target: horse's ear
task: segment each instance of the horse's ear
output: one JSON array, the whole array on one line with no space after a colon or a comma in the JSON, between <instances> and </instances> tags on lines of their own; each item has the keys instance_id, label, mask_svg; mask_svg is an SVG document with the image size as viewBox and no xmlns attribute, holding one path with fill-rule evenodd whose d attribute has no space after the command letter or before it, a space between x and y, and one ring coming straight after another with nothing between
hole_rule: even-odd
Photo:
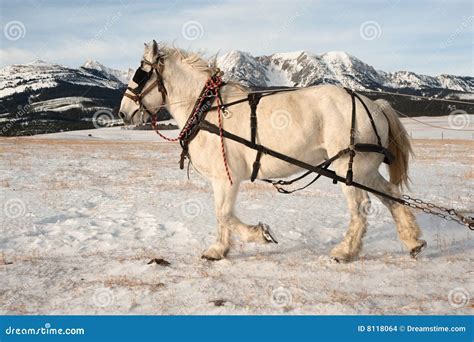
<instances>
[{"instance_id":1,"label":"horse's ear","mask_svg":"<svg viewBox=\"0 0 474 342\"><path fill-rule=\"evenodd\" d=\"M158 45L156 41L154 40L153 39L152 46L152 54L155 58L158 54Z\"/></svg>"}]
</instances>

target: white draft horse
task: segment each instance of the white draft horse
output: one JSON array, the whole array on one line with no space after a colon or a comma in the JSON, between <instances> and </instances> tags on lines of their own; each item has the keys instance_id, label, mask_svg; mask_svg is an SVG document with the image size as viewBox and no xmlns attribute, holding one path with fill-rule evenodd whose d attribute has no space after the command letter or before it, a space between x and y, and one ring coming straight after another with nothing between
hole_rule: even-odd
<instances>
[{"instance_id":1,"label":"white draft horse","mask_svg":"<svg viewBox=\"0 0 474 342\"><path fill-rule=\"evenodd\" d=\"M312 165L318 164L334 155L349 145L352 106L351 97L342 87L331 85L322 85L294 91L284 92L262 98L258 107L258 122L257 143ZM234 206L240 183L250 178L256 152L239 143L225 139L225 150L233 182L229 181L222 158L220 136L201 130L189 145L189 153L193 167L211 182L214 194L216 215L218 224L217 239L203 254L204 259L217 260L225 257L231 246L231 234L237 234L244 242L269 243L267 226L263 224L249 225L240 221L234 214ZM162 81L167 90L166 107L182 129L205 83L217 70L198 54L189 53L180 49L159 45L154 41L146 44L141 67L145 72L150 72L153 64L160 63ZM389 166L390 182L378 172L384 157L378 153L357 153L353 163L354 181L400 198L400 188L408 182L408 164L411 147L405 130L389 103L382 100L373 101L361 95L363 101L371 112L383 144L396 158ZM346 262L356 258L362 247L362 238L366 232L368 195L366 191L341 184L351 215L349 227L342 241L331 250L331 257L337 261ZM390 210L396 225L399 237L410 252L419 250L426 245L414 216L409 208L398 203L378 197ZM126 124L136 124L143 119L143 115L134 115L141 105L157 110L162 104L162 95L157 86L136 102L125 95L121 101L120 114ZM223 129L244 138L250 137L249 104L245 102L231 107L223 120ZM286 177L302 171L299 167L263 154L257 179ZM376 144L376 137L367 115L360 102L356 100L356 142ZM228 82L221 89L223 103L247 97L249 90L235 83ZM345 176L348 163L348 155L335 161L332 165L337 175ZM215 110L208 113L206 120L217 125L219 121ZM152 74L145 87L151 84L159 76ZM129 87L136 88L136 83L130 80Z\"/></svg>"}]
</instances>

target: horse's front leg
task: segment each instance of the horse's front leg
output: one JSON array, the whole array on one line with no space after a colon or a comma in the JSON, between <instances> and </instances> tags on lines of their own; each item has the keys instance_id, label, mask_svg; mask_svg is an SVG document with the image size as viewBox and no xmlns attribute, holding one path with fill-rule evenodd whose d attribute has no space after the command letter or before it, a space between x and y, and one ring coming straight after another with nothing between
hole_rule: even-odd
<instances>
[{"instance_id":1,"label":"horse's front leg","mask_svg":"<svg viewBox=\"0 0 474 342\"><path fill-rule=\"evenodd\" d=\"M215 203L215 209L218 227L217 240L203 253L202 257L209 260L219 260L225 257L229 250L231 245L231 233L238 233L241 240L249 242L265 243L276 242L271 233L268 226L260 223L256 225L247 225L241 222L234 214L234 206L240 182L236 181L231 185L228 179L216 179L212 181Z\"/></svg>"}]
</instances>

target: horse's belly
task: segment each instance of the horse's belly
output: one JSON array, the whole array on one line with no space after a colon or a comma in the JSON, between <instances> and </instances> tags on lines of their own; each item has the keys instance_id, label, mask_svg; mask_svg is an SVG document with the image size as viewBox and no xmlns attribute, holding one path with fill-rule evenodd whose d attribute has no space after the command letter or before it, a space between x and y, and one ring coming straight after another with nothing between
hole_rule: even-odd
<instances>
[{"instance_id":1,"label":"horse's belly","mask_svg":"<svg viewBox=\"0 0 474 342\"><path fill-rule=\"evenodd\" d=\"M257 178L278 178L290 176L305 170L295 165L271 156L263 155L261 161L260 171ZM311 148L295 155L285 153L281 151L275 150L288 156L311 165L317 165L327 159L327 151L323 148Z\"/></svg>"}]
</instances>

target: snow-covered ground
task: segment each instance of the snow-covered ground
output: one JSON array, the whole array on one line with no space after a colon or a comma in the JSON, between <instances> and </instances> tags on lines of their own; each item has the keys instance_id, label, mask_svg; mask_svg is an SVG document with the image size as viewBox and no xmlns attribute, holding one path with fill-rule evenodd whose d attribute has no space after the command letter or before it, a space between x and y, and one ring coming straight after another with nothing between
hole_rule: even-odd
<instances>
[{"instance_id":1,"label":"snow-covered ground","mask_svg":"<svg viewBox=\"0 0 474 342\"><path fill-rule=\"evenodd\" d=\"M236 242L227 260L211 262L200 259L200 254L213 240L216 232L211 191L205 180L191 170L190 181L178 167L179 145L161 141L152 131L136 131L111 128L28 137L0 139L0 297L0 314L354 314L472 314L473 278L473 232L462 226L420 213L416 213L429 246L417 260L411 259L397 238L395 228L387 210L374 200L363 251L359 259L349 264L334 264L328 256L330 249L340 241L347 227L348 213L339 187L324 179L309 189L290 195L277 194L271 187L261 183L243 185L239 198L238 213L247 222L264 222L270 224L280 244L265 246ZM425 140L414 140L415 158L412 164L412 194L443 205L473 211L473 140L459 132L458 140L438 140L438 129L405 121L410 132L423 132ZM435 124L448 125L445 118ZM160 263L147 264L155 257ZM175 136L178 132L169 130L168 135ZM430 118L420 118L430 124ZM473 129L472 124L463 129Z\"/></svg>"}]
</instances>

